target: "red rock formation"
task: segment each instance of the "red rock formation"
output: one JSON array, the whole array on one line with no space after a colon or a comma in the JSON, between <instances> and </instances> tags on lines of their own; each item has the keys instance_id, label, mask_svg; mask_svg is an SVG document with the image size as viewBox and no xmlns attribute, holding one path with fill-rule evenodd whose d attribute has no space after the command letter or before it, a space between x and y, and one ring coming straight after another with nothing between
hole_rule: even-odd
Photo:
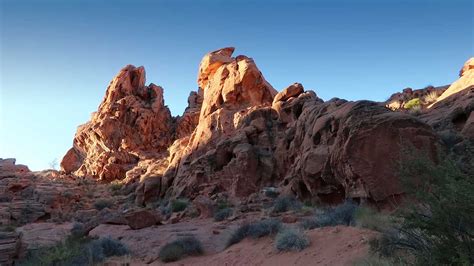
<instances>
[{"instance_id":1,"label":"red rock formation","mask_svg":"<svg viewBox=\"0 0 474 266\"><path fill-rule=\"evenodd\" d=\"M97 112L93 113L91 120L78 128L74 141L73 148L67 152L61 163L61 169L68 173L72 172L80 176L93 176L103 180L123 179L127 171L137 164L140 159L154 157L158 153L166 150L172 140L172 132L171 115L163 100L163 89L153 84L145 87L145 71L143 67L136 67L129 65L120 71L107 88L106 94Z\"/></svg>"},{"instance_id":2,"label":"red rock formation","mask_svg":"<svg viewBox=\"0 0 474 266\"><path fill-rule=\"evenodd\" d=\"M304 91L302 84L296 83L277 93L265 79L253 60L245 56L232 57L235 48L224 48L205 55L199 67L198 82L199 90L190 94L187 108L182 116L172 119L163 103L162 89L154 85L144 86L144 68L125 67L112 82L102 103L90 122L80 127L74 141L74 147L62 161L63 169L81 175L93 175L106 180L126 178L126 183L134 185L137 203L141 205L165 196L183 196L194 198L199 195L208 196L224 192L233 197L246 197L258 191L264 186L283 187L283 191L295 193L302 198L317 198L322 201L333 201L347 197L366 198L376 201L384 201L403 192L399 187L394 168L404 141L434 153L437 138L431 127L407 114L396 113L376 103L366 101L352 102L336 99L324 103L313 91ZM424 90L408 90L403 93L423 97L432 92L432 88Z\"/></svg>"},{"instance_id":3,"label":"red rock formation","mask_svg":"<svg viewBox=\"0 0 474 266\"><path fill-rule=\"evenodd\" d=\"M204 93L199 118L199 122L189 139L182 139L176 142L172 149L169 170L163 184L162 192L171 186L175 194L180 194L189 189L198 185L205 185L212 177L200 178L203 173L200 167L209 168L210 164L215 164L218 169L225 166L230 152L225 149L221 151L215 148L219 143L239 134L236 130L242 118L257 107L270 106L276 93L272 86L266 81L253 60L245 56L230 57L235 48L224 48L205 55L199 67L198 84ZM251 155L247 154L245 161L240 163L243 167L246 162L253 164ZM226 173L226 178L231 180L234 173ZM216 158L207 163L205 158ZM241 153L248 153L244 148ZM239 172L240 167L233 170ZM195 164L189 164L197 159ZM212 156L213 152L218 153Z\"/></svg>"},{"instance_id":4,"label":"red rock formation","mask_svg":"<svg viewBox=\"0 0 474 266\"><path fill-rule=\"evenodd\" d=\"M348 102L344 100L335 99L328 102L320 103L306 104L296 124L287 136L288 148L286 155L289 161L285 161L288 171L285 176L284 183L302 198L316 198L328 202L341 200L346 197L353 198L365 198L377 201L384 201L403 192L399 185L396 169L396 164L403 146L410 143L419 148L423 148L435 153L436 136L429 126L406 114L392 112L374 102L365 101L353 102Z\"/></svg>"}]
</instances>

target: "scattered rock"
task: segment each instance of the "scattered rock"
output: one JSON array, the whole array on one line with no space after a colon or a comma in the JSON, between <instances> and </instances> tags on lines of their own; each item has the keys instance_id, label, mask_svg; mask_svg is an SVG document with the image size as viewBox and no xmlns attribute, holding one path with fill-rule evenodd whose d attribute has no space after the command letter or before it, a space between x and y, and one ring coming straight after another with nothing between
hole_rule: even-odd
<instances>
[{"instance_id":1,"label":"scattered rock","mask_svg":"<svg viewBox=\"0 0 474 266\"><path fill-rule=\"evenodd\" d=\"M160 217L155 213L153 213L147 210L140 210L136 211L133 211L125 215L125 219L126 219L128 224L131 228L135 230L140 229L152 226L162 221L161 220Z\"/></svg>"}]
</instances>

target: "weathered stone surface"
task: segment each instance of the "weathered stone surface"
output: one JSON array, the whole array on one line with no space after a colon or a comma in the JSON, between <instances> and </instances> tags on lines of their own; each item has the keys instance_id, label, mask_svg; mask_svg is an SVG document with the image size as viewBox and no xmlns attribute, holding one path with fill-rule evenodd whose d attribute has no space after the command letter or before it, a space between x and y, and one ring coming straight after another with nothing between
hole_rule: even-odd
<instances>
[{"instance_id":1,"label":"weathered stone surface","mask_svg":"<svg viewBox=\"0 0 474 266\"><path fill-rule=\"evenodd\" d=\"M19 255L20 247L20 234L19 234L15 232L0 232L0 265L13 265L13 259L17 257Z\"/></svg>"},{"instance_id":2,"label":"weathered stone surface","mask_svg":"<svg viewBox=\"0 0 474 266\"><path fill-rule=\"evenodd\" d=\"M30 171L27 166L23 165L17 165L16 163L16 159L13 158L5 159L0 158L0 179L4 178L9 177L15 176L19 174L26 174L30 172Z\"/></svg>"},{"instance_id":3,"label":"weathered stone surface","mask_svg":"<svg viewBox=\"0 0 474 266\"><path fill-rule=\"evenodd\" d=\"M387 199L391 196L403 193L397 176L394 170L404 143L411 143L418 148L425 148L435 153L435 144L437 140L435 134L429 126L408 115L391 112L375 103L367 101L352 102L336 99L327 102L306 105L294 128L294 132L287 137L291 139L286 157L291 159L285 162L288 169L284 183L288 184L301 198L316 197L324 201L336 201L345 198L369 198L375 201L382 201Z\"/></svg>"},{"instance_id":4,"label":"weathered stone surface","mask_svg":"<svg viewBox=\"0 0 474 266\"><path fill-rule=\"evenodd\" d=\"M18 228L17 227L16 231L21 234L21 240L20 257L24 257L28 251L37 249L42 247L46 247L53 246L61 241L65 241L67 237L71 234L71 230L73 227L72 223L57 224L53 223L32 223Z\"/></svg>"},{"instance_id":5,"label":"weathered stone surface","mask_svg":"<svg viewBox=\"0 0 474 266\"><path fill-rule=\"evenodd\" d=\"M160 222L161 222L161 218L159 217L157 213L152 213L151 211L145 210L135 210L137 211L132 211L126 214L125 217L129 226L133 229L135 230L144 228L152 226Z\"/></svg>"},{"instance_id":6,"label":"weathered stone surface","mask_svg":"<svg viewBox=\"0 0 474 266\"><path fill-rule=\"evenodd\" d=\"M273 103L275 103L279 101L285 101L291 98L291 97L295 97L299 95L304 92L304 89L301 83L295 83L291 85L284 89L276 95L273 101Z\"/></svg>"},{"instance_id":7,"label":"weathered stone surface","mask_svg":"<svg viewBox=\"0 0 474 266\"><path fill-rule=\"evenodd\" d=\"M110 84L103 100L99 107L97 112L93 113L91 120L78 128L74 141L73 149L67 152L61 163L62 170L81 176L93 176L102 180L124 179L126 171L130 170L140 159L153 157L157 153L165 151L172 141L172 129L170 112L164 104L162 88L153 84L145 87L145 71L143 67L136 67L129 65L120 71Z\"/></svg>"},{"instance_id":8,"label":"weathered stone surface","mask_svg":"<svg viewBox=\"0 0 474 266\"><path fill-rule=\"evenodd\" d=\"M213 217L214 213L214 205L213 201L209 199L209 198L202 195L200 195L194 199L193 204L197 210L198 210L200 215L199 217L202 218L209 218Z\"/></svg>"}]
</instances>

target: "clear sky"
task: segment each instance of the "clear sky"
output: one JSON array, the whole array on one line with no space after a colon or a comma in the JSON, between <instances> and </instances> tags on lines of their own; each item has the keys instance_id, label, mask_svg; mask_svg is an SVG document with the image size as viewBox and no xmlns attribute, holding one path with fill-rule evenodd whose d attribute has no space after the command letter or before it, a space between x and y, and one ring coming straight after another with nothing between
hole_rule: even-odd
<instances>
[{"instance_id":1,"label":"clear sky","mask_svg":"<svg viewBox=\"0 0 474 266\"><path fill-rule=\"evenodd\" d=\"M59 161L70 147L77 126L87 121L102 99L109 81L125 64L144 65L147 73L147 81L163 86L165 90L165 101L174 115L180 115L186 106L189 91L197 89L196 80L198 65L204 53L226 46L236 46L235 55L244 54L253 58L268 81L279 91L293 82L300 82L308 89L312 89L324 100L333 98L385 100L393 93L407 87L419 88L429 85L446 85L456 80L459 69L467 58L474 55L472 0L413 0L383 1L379 0L333 1L189 1L51 0L40 1L0 0L1 10L0 158L16 157L18 163L28 164L32 170L45 169L55 157Z\"/></svg>"}]
</instances>

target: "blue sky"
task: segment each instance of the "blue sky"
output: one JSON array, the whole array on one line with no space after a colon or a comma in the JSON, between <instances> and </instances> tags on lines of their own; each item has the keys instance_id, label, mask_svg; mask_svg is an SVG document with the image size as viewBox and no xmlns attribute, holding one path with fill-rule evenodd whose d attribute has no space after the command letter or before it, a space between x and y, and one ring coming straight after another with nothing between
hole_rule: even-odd
<instances>
[{"instance_id":1,"label":"blue sky","mask_svg":"<svg viewBox=\"0 0 474 266\"><path fill-rule=\"evenodd\" d=\"M44 169L55 157L59 161L70 147L77 126L87 121L102 99L109 81L126 64L142 65L146 67L147 81L164 86L166 103L174 115L180 115L186 106L188 93L197 89L196 78L199 61L205 53L226 46L236 46L235 55L242 54L253 57L267 80L279 91L293 82L300 82L308 89L312 89L325 100L333 98L384 100L393 93L407 87L419 88L429 85L446 85L456 80L458 71L467 58L474 55L473 28L473 5L471 0L437 1L433 0L375 1L370 0L352 1L232 1L148 1L94 0L44 1L0 0L1 8L0 158L11 157L35 170Z\"/></svg>"}]
</instances>

